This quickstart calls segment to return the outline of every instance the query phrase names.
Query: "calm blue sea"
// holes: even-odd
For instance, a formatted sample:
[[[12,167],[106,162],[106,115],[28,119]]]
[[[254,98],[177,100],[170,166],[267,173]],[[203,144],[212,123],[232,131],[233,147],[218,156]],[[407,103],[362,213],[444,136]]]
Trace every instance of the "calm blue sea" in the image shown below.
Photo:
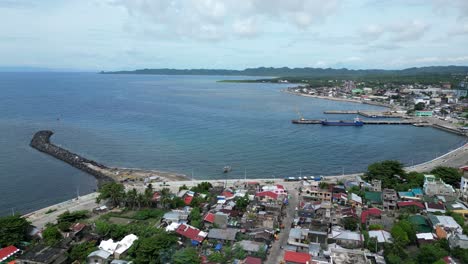
[[[193,168],[196,179],[224,178],[222,166],[231,165],[233,170],[228,177],[243,177],[245,168],[250,178],[296,176],[301,169],[304,175],[330,175],[363,171],[370,163],[387,159],[397,159],[407,164],[424,162],[461,145],[465,141],[461,137],[434,129],[403,126],[326,127],[316,125],[292,125],[290,120],[297,117],[296,108],[308,118],[325,118],[324,110],[380,109],[373,106],[314,99],[285,94],[279,91],[288,85],[217,83],[221,79],[235,79],[241,77],[197,76],[102,75],[91,73],[0,73],[0,215],[9,213],[13,210],[23,213],[74,197],[96,189],[94,178],[27,146],[33,133],[41,129],[50,129],[56,132],[52,139],[57,144],[90,158],[110,166],[148,168],[190,174]],[[331,116],[337,119],[351,119],[355,116]]]

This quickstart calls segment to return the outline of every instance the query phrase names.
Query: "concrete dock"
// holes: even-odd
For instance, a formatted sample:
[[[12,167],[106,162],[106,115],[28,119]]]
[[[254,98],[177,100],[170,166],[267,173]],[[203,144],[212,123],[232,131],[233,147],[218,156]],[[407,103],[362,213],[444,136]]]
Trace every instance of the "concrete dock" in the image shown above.
[[[351,114],[358,115],[369,118],[403,118],[404,114],[388,111],[371,111],[351,110],[331,110],[329,111],[324,111],[324,114]]]

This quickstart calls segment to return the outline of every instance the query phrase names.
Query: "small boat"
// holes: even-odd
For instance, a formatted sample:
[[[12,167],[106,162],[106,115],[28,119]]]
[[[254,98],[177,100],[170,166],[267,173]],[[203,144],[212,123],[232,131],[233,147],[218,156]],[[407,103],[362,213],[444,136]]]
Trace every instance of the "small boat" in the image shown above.
[[[226,173],[230,172],[232,170],[231,166],[226,166],[223,168],[223,172]]]
[[[345,121],[341,120],[337,121],[331,121],[325,120],[321,122],[322,125],[329,126],[362,126],[365,124],[358,118],[356,118],[352,121]]]

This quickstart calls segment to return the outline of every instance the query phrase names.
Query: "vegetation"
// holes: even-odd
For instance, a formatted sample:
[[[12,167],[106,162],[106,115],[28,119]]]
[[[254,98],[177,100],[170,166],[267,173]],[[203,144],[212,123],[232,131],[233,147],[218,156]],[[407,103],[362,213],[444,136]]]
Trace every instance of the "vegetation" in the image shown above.
[[[439,166],[437,167],[431,171],[431,173],[441,179],[446,183],[454,186],[455,187],[459,187],[460,183],[460,179],[463,175],[455,168],[449,167]]]
[[[160,231],[149,237],[143,237],[136,240],[134,244],[130,250],[129,255],[134,258],[134,264],[143,264],[164,263],[160,258],[164,257],[164,252],[170,251],[174,247],[177,245],[177,238],[174,234],[170,234],[162,230],[158,230]]]
[[[397,161],[389,160],[385,161],[374,163],[368,166],[368,169],[363,178],[368,181],[375,180],[381,180],[383,188],[391,188],[397,191],[407,191],[408,189],[415,188],[422,186],[424,179],[424,174],[415,172],[406,173],[403,168],[403,164]]]
[[[345,229],[349,230],[354,231],[356,230],[358,226],[358,222],[356,218],[352,217],[346,217],[342,219],[343,225]]]
[[[110,199],[113,205],[116,206],[120,206],[120,204],[124,201],[125,193],[125,189],[123,185],[119,183],[113,182],[110,183],[107,183],[102,186],[99,190],[99,195],[97,198],[97,202],[99,202],[103,199]]]
[[[84,263],[86,262],[86,257],[95,250],[96,250],[96,247],[94,242],[87,241],[73,246],[72,247],[68,256],[71,261],[78,261]]]
[[[194,207],[190,213],[189,217],[190,221],[190,224],[195,227],[200,229],[203,227],[203,223],[201,214],[200,209],[199,207]]]
[[[63,237],[62,235],[56,226],[52,225],[47,225],[45,229],[42,234],[43,236],[44,242],[48,245],[53,245],[60,241]]]
[[[177,264],[196,264],[201,263],[201,260],[199,256],[198,257],[198,252],[193,248],[186,248],[176,252],[174,255],[172,263]]]
[[[249,204],[250,200],[249,202],[248,194],[245,194],[244,197],[241,197],[236,200],[236,209],[242,212],[245,212],[246,209]]]
[[[211,188],[213,187],[211,183],[207,182],[201,182],[196,186],[192,187],[191,190],[192,191],[196,193],[199,193],[208,194]]]
[[[19,243],[28,239],[28,232],[31,226],[30,223],[19,215],[0,217],[0,247],[5,247],[11,245],[18,245]]]

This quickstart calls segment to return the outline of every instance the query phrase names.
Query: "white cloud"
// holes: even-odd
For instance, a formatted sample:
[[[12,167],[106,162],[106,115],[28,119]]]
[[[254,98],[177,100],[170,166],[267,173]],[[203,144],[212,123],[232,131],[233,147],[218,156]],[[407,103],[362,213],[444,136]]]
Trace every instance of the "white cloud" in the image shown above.
[[[258,35],[266,28],[260,28],[259,25],[265,26],[284,21],[288,25],[301,29],[306,29],[315,23],[319,23],[334,12],[339,7],[340,1],[336,0],[329,0],[325,2],[320,0],[292,0],[288,1],[276,0],[246,0],[240,1],[232,0],[108,0],[112,5],[123,7],[131,17],[131,23],[137,23],[138,27],[147,27],[154,28],[155,24],[159,30],[171,32],[180,37],[186,37],[198,39],[207,39],[211,40],[227,38],[232,35],[243,37],[253,37]]]
[[[387,41],[396,41],[398,42],[413,41],[421,39],[428,31],[430,29],[430,25],[422,21],[418,20],[410,20],[412,21],[401,22],[389,24],[382,25],[374,24],[369,25],[360,31],[360,36],[369,41],[375,41],[387,37]]]

